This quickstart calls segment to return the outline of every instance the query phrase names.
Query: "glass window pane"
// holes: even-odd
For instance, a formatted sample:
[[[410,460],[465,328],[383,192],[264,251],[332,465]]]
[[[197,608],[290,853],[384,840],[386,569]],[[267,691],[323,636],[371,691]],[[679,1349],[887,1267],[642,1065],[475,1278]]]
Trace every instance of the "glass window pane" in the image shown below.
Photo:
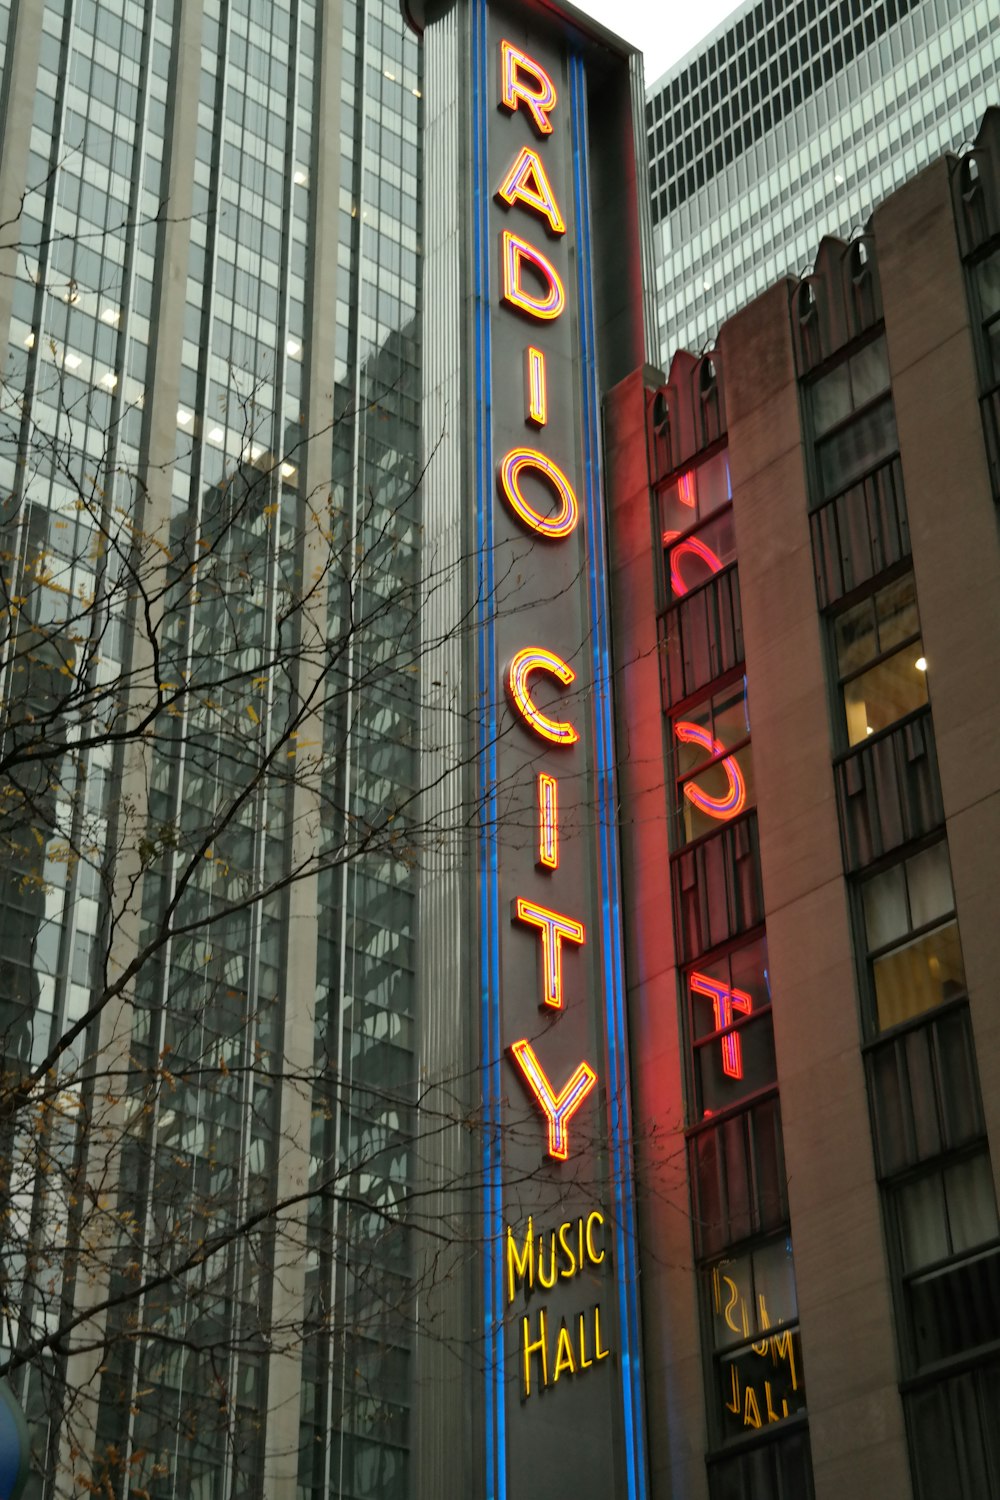
[[[762,939],[733,951],[730,957],[732,985],[751,996],[755,1011],[772,1002],[767,962],[766,942]]]
[[[990,368],[993,381],[1000,381],[1000,320],[996,320],[986,329],[986,342]]]
[[[861,667],[878,654],[874,600],[869,597],[836,618],[834,629],[839,675],[844,676]]]
[[[741,1099],[774,1083],[776,1072],[772,1022],[768,1014],[756,1020],[737,1017],[737,1025],[695,1049],[697,1107],[703,1117],[738,1103]],[[698,1020],[712,1022],[712,1005],[707,1003]]]
[[[850,386],[846,362],[838,367],[814,385],[812,396],[812,404],[815,433],[819,436],[849,415],[851,409]]]
[[[918,1362],[924,1365],[1000,1339],[1000,1253],[991,1251],[942,1269],[914,1282],[909,1289],[910,1314]],[[977,1490],[962,1493],[985,1493]]]
[[[898,442],[891,401],[885,401],[867,411],[819,447],[819,463],[823,494],[828,497],[838,494],[855,479],[877,466],[880,461],[897,450]]]
[[[701,516],[707,516],[732,500],[732,489],[729,467],[728,452],[724,450],[700,465],[696,469],[698,511]]]
[[[849,745],[861,743],[869,734],[879,732],[927,703],[927,676],[925,671],[917,668],[916,662],[922,659],[922,648],[919,639],[844,685],[844,699]]]
[[[667,549],[667,567],[671,597],[679,598],[699,587],[734,560],[736,553],[732,509],[709,521],[695,533],[687,536],[675,546],[670,546],[683,528],[665,528],[662,542]],[[693,516],[686,519],[686,526],[690,526]]]
[[[897,1191],[896,1200],[904,1270],[911,1271],[947,1258],[950,1252],[947,1230],[943,1186],[939,1174],[934,1173],[910,1183]]]
[[[755,802],[751,749],[749,744],[723,757],[713,765],[699,771],[692,777],[682,782],[678,788],[678,812],[681,824],[681,841],[686,843],[719,829],[720,825],[738,816]]]
[[[965,979],[957,924],[953,922],[876,960],[873,965],[879,1027],[883,1029],[896,1025],[945,1001],[965,993]]]
[[[757,1329],[763,1331],[794,1321],[797,1317],[797,1299],[791,1238],[785,1238],[755,1250],[753,1257]]]
[[[956,1163],[947,1169],[944,1180],[952,1247],[955,1254],[972,1250],[994,1239],[998,1232],[997,1214],[989,1154],[984,1152],[966,1160]]]
[[[982,316],[986,319],[1000,312],[1000,252],[995,252],[976,268],[976,280],[979,291]]]
[[[863,887],[864,914],[868,948],[872,951],[908,934],[909,928],[904,869],[897,865],[868,881]]]
[[[918,929],[950,913],[954,905],[947,846],[943,839],[905,862],[912,929]]]
[[[710,1274],[711,1292],[710,1296],[713,1346],[718,1349],[742,1343],[756,1333],[756,1327],[752,1320],[754,1313],[753,1278],[751,1256],[729,1257],[713,1267]]]
[[[919,618],[917,610],[913,574],[909,573],[877,593],[875,598],[878,620],[878,654],[886,652],[894,646],[919,634]]]
[[[855,409],[866,404],[889,387],[889,371],[886,344],[883,336],[853,356],[850,362],[853,404]]]

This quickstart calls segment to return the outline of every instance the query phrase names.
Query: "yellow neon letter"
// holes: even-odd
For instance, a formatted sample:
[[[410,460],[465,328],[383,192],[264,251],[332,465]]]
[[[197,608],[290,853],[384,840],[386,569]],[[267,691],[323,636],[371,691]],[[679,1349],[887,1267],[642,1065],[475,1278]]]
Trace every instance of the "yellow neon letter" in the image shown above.
[[[586,1061],[581,1062],[561,1092],[557,1096],[529,1041],[523,1039],[513,1043],[510,1050],[535,1098],[548,1122],[548,1153],[557,1160],[566,1160],[569,1154],[568,1123],[597,1083],[597,1075]]]
[[[579,741],[579,733],[570,722],[555,720],[543,713],[534,703],[528,689],[528,678],[534,671],[545,671],[566,687],[573,683],[576,675],[572,668],[557,654],[540,647],[526,647],[517,653],[509,664],[507,672],[507,687],[513,706],[529,728],[542,739],[559,746],[571,746]]]
[[[496,197],[511,207],[519,201],[544,218],[553,234],[560,235],[565,233],[566,226],[540,157],[531,147],[523,146],[497,190]]]
[[[595,1354],[595,1360],[599,1361],[609,1356],[610,1350],[601,1346],[600,1313],[600,1305],[596,1304],[594,1310]]]
[[[528,399],[527,421],[539,428],[547,424],[547,391],[546,368],[544,353],[533,346],[528,346],[525,352],[525,383]]]
[[[553,1384],[557,1383],[561,1373],[576,1374],[576,1368],[572,1343],[568,1329],[562,1324],[557,1339],[557,1344],[554,1368]]]
[[[592,1236],[592,1230],[595,1222],[603,1227],[604,1221],[602,1212],[594,1210],[587,1217],[586,1229],[587,1251],[590,1262],[595,1265],[600,1264],[605,1258],[606,1251],[603,1247],[599,1253],[595,1252]]]
[[[507,41],[501,40],[501,56],[500,105],[512,114],[524,103],[535,126],[542,136],[552,133],[553,126],[548,117],[557,103],[557,94],[551,79],[545,69],[527,54]],[[534,84],[533,90],[528,84]]]
[[[521,1282],[527,1279],[527,1290],[531,1291],[534,1281],[533,1246],[533,1219],[529,1216],[523,1253],[519,1254],[511,1227],[507,1225],[507,1261],[508,1283],[508,1301],[513,1302],[516,1289],[515,1275]]]
[[[561,278],[549,258],[522,238],[505,229],[501,235],[501,280],[503,301],[531,317],[546,321],[556,319],[565,308],[566,296]],[[522,268],[526,262],[545,285],[546,290],[533,292],[525,289],[522,283]]]
[[[562,963],[562,939],[581,945],[585,942],[585,930],[583,924],[518,896],[515,902],[514,915],[516,920],[538,928],[541,932],[543,969],[543,1004],[560,1010],[563,1006]]]
[[[547,540],[559,540],[571,534],[578,523],[579,509],[575,494],[567,478],[554,462],[533,448],[524,447],[510,450],[498,465],[497,476],[500,493],[518,518],[532,530]],[[524,470],[536,473],[550,485],[561,503],[559,510],[553,516],[546,516],[532,506],[521,490],[521,475]]]
[[[539,825],[539,842],[538,865],[550,869],[556,869],[559,863],[558,840],[558,784],[557,779],[546,773],[539,773],[538,780]]]
[[[542,1384],[543,1389],[548,1383],[547,1350],[547,1319],[546,1312],[543,1308],[539,1314],[539,1338],[533,1342],[530,1338],[530,1317],[524,1316],[522,1320],[523,1372],[523,1389],[526,1397],[531,1395],[531,1355],[538,1352],[541,1357]]]

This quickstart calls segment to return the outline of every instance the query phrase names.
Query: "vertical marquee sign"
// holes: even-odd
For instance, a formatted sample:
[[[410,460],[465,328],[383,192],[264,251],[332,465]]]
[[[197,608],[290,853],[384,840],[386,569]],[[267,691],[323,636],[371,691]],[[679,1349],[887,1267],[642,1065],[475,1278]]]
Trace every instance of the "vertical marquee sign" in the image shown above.
[[[486,1500],[645,1499],[646,1489],[619,893],[606,554],[601,480],[599,378],[600,303],[591,190],[591,68],[629,70],[625,55],[597,45],[579,13],[560,5],[457,0],[436,12],[442,35],[465,37],[467,73],[453,82],[464,105],[468,172],[459,174],[456,234],[463,241],[465,296],[448,304],[431,216],[448,210],[428,192],[425,341],[443,336],[433,319],[451,316],[463,322],[467,609],[476,622],[474,680],[465,698],[477,727],[480,822],[476,870],[477,968],[471,977],[468,1025],[477,1025],[484,1114],[482,1306],[486,1345],[482,1419]],[[619,156],[602,178],[622,184],[622,240],[635,217],[635,182],[609,118],[608,138],[596,148]],[[449,82],[433,68],[428,19],[425,94]]]

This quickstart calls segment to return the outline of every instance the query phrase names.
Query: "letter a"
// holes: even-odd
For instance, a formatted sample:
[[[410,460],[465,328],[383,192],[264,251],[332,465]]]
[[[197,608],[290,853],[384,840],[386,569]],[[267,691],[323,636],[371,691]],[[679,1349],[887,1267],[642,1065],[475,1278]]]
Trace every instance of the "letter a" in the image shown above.
[[[566,227],[541,159],[536,151],[524,145],[497,190],[496,197],[510,206],[519,201],[545,219],[552,233],[558,235],[565,233]]]

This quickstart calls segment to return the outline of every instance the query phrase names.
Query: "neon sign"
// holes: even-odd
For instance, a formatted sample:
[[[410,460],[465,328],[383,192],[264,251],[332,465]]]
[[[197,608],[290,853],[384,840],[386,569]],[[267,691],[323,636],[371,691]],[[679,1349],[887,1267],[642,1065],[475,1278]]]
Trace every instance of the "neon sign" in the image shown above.
[[[499,465],[498,477],[501,493],[515,514],[540,536],[554,541],[569,536],[576,527],[579,517],[578,502],[569,481],[557,465],[536,449],[525,447],[510,450]],[[533,471],[549,483],[560,501],[560,508],[554,516],[546,517],[532,507],[521,492],[520,477],[523,470]],[[535,394],[529,386],[529,404]]]
[[[523,1039],[513,1042],[510,1050],[548,1122],[548,1154],[558,1160],[566,1160],[569,1155],[568,1123],[597,1084],[597,1075],[586,1061],[581,1062],[561,1091],[557,1095],[529,1040]]]
[[[485,1492],[500,1500],[552,1484],[645,1500],[625,1026],[617,861],[606,543],[602,511],[598,335],[616,349],[620,326],[595,281],[586,113],[598,110],[608,78],[607,48],[556,11],[469,1],[474,62],[469,143],[475,187],[469,262],[472,268],[472,337],[466,345],[475,376],[469,466],[476,479],[476,699],[482,817],[478,833],[478,1004],[483,1110],[484,1324],[488,1333]],[[600,1453],[547,1454],[539,1472],[536,1415],[555,1395],[575,1411]],[[539,1234],[541,1205],[560,1204],[564,1222]],[[619,83],[629,91],[623,57]]]
[[[576,677],[574,670],[558,654],[539,647],[525,647],[517,653],[508,665],[507,688],[514,708],[525,724],[539,737],[556,745],[568,747],[578,742],[580,734],[569,721],[555,720],[545,713],[534,703],[528,688],[528,677],[535,672],[546,672],[565,687],[571,685]]]

